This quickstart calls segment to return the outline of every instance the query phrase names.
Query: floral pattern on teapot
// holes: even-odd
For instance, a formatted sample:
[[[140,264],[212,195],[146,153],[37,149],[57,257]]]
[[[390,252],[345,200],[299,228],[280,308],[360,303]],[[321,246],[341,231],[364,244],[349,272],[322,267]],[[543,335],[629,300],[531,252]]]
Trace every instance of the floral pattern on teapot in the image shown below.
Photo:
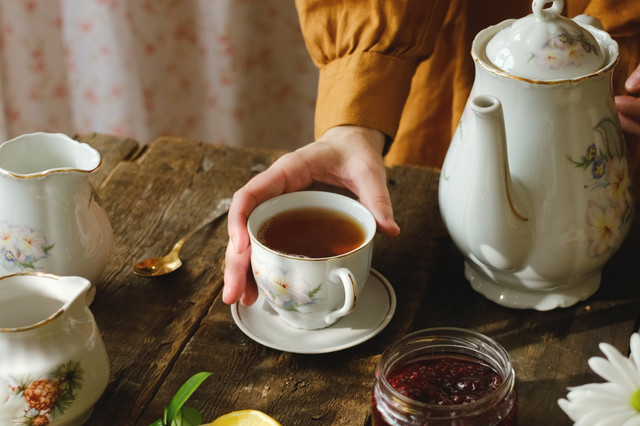
[[[84,370],[78,361],[69,361],[54,369],[47,376],[34,379],[29,377],[18,378],[15,383],[9,384],[8,395],[0,401],[0,405],[9,405],[15,408],[16,415],[13,424],[36,425],[48,426],[52,420],[68,411],[73,404],[82,385]]]
[[[565,33],[559,33],[550,38],[541,48],[531,54],[530,61],[534,60],[536,64],[544,68],[551,69],[560,69],[569,66],[582,66],[586,56],[592,54],[599,56],[599,50],[597,46],[590,43],[582,34],[576,35]]]
[[[46,237],[43,232],[31,228],[26,226],[16,225],[12,225],[3,220],[0,224],[0,261],[7,271],[16,270],[24,271],[29,270],[38,271],[38,262],[48,256],[55,244],[48,244]]]
[[[286,272],[274,266],[261,264],[263,265],[254,265],[254,274],[259,288],[261,292],[270,302],[283,309],[291,311],[297,311],[300,306],[314,303],[314,296],[322,289],[322,283],[315,287],[309,284],[298,274],[293,271]]]
[[[591,256],[599,256],[614,250],[621,244],[623,233],[630,225],[633,215],[633,198],[631,180],[628,163],[624,154],[620,138],[611,133],[615,131],[615,124],[606,118],[594,129],[603,135],[604,146],[598,147],[595,143],[588,146],[586,152],[580,159],[576,160],[568,156],[569,161],[589,174],[589,180],[586,188],[594,192],[594,196],[588,203],[586,215],[587,222],[586,235],[590,243],[589,252]]]

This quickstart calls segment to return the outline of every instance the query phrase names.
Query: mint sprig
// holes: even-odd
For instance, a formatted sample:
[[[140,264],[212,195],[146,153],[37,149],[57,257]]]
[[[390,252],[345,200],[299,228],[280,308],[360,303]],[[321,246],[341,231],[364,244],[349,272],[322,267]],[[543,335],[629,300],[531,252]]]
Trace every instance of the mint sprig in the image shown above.
[[[194,375],[185,382],[176,393],[168,406],[164,407],[163,419],[158,419],[149,426],[196,426],[202,424],[202,417],[199,411],[191,407],[183,406],[187,400],[206,378],[213,374],[208,372],[201,372]]]

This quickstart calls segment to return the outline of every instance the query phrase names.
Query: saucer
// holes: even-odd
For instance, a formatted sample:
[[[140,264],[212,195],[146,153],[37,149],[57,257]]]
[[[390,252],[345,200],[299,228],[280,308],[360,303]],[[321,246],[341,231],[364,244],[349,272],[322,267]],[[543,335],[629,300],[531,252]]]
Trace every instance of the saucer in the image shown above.
[[[393,316],[396,305],[396,298],[393,288],[385,277],[372,268],[365,287],[353,311],[330,326],[319,330],[306,330],[294,328],[284,323],[269,305],[261,294],[255,303],[248,307],[236,303],[231,306],[232,315],[236,324],[248,337],[261,344],[271,348],[293,353],[308,354],[316,354],[333,352],[352,347],[370,339],[384,329]]]

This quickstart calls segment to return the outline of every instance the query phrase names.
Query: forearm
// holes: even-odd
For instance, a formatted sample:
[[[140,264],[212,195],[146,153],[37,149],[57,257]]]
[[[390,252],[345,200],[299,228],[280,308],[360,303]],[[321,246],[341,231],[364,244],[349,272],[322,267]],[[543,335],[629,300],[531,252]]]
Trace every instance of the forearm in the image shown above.
[[[304,37],[311,56],[320,70],[320,74],[316,113],[316,138],[329,129],[341,125],[354,125],[377,129],[391,137],[395,136],[401,113],[408,95],[413,75],[418,64],[431,54],[449,2],[420,0],[399,1],[359,0],[346,1],[326,0],[296,0]]]

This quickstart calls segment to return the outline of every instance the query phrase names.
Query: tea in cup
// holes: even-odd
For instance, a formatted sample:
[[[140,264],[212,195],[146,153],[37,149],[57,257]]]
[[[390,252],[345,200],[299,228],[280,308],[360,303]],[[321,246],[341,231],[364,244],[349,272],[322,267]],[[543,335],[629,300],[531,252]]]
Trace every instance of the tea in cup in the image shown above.
[[[249,215],[248,226],[252,246],[251,262],[254,276],[260,292],[285,323],[293,327],[310,330],[324,328],[331,325],[354,309],[359,294],[363,289],[370,271],[373,246],[372,242],[376,231],[376,224],[372,214],[360,203],[349,197],[329,192],[315,191],[300,191],[279,196],[262,203]]]

